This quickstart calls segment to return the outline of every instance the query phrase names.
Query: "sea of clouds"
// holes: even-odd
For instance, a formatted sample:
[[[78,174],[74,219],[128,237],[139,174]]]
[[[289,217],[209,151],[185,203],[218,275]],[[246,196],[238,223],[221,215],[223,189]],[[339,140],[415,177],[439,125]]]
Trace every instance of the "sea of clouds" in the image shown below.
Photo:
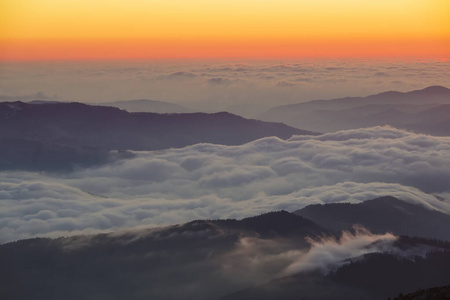
[[[450,214],[450,137],[436,137],[412,133],[388,127],[375,127],[364,129],[343,131],[316,136],[295,136],[288,140],[283,140],[273,137],[264,138],[241,146],[228,146],[209,144],[199,144],[179,149],[151,152],[135,152],[134,158],[112,162],[102,166],[61,174],[50,174],[30,172],[0,172],[0,242],[38,236],[55,236],[118,230],[127,228],[160,226],[190,221],[196,219],[241,218],[280,209],[293,211],[310,204],[321,203],[348,202],[356,203],[382,196],[389,195]]]
[[[4,63],[0,63],[0,101],[19,100],[55,100],[94,103],[136,99],[151,99],[181,104],[194,111],[204,111],[209,112],[226,110],[249,117],[255,117],[270,107],[279,105],[319,99],[330,99],[349,96],[364,96],[390,90],[408,91],[434,85],[450,86],[450,66],[447,60],[381,60],[348,59],[332,60],[305,59],[290,61],[179,61],[80,62]]]

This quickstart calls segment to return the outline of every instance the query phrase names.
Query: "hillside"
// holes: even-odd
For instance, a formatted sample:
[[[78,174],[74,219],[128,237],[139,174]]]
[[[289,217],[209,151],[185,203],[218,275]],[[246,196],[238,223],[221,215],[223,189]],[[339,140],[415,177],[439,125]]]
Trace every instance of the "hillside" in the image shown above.
[[[110,107],[94,106],[78,103],[57,103],[31,104],[20,102],[2,102],[0,106],[0,152],[3,156],[0,162],[0,168],[5,169],[19,168],[36,170],[49,168],[60,163],[52,162],[52,158],[59,162],[66,161],[60,168],[66,169],[76,165],[88,165],[99,162],[98,157],[111,150],[160,150],[170,148],[179,148],[199,143],[212,143],[226,145],[240,145],[263,137],[274,136],[285,139],[295,134],[313,134],[310,132],[301,130],[281,124],[246,119],[229,113],[219,113],[211,114],[201,113],[179,114],[133,113]],[[30,163],[7,163],[15,161],[28,162]],[[25,145],[32,145],[31,149]]]
[[[291,249],[308,249],[303,238],[329,232],[310,221],[286,212],[273,212],[268,214],[241,220],[199,220],[163,228],[134,230],[115,233],[52,239],[31,239],[0,245],[0,262],[3,266],[0,270],[0,298],[5,299],[80,299],[110,299],[118,297],[124,299],[180,299],[188,297],[195,299],[213,299],[236,290],[268,280],[288,263],[283,257],[283,253]]]

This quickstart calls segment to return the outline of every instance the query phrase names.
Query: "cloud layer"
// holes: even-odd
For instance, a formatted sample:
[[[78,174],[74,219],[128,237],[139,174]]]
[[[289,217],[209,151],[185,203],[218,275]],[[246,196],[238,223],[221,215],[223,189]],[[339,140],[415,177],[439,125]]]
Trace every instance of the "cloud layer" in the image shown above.
[[[0,65],[0,95],[10,95],[16,99],[42,91],[39,96],[56,96],[61,100],[93,103],[135,99],[148,99],[172,102],[197,110],[218,111],[234,105],[233,112],[244,111],[235,105],[252,104],[252,110],[255,116],[269,106],[273,106],[310,100],[352,96],[364,96],[389,90],[407,91],[433,85],[450,86],[450,70],[448,62],[436,60],[425,61],[409,60],[371,60],[346,60],[311,60],[268,62],[164,62],[86,62],[32,63],[8,64],[4,63]],[[251,111],[247,109],[246,114],[251,115]]]
[[[0,172],[0,242],[41,235],[52,236],[115,230],[139,226],[159,226],[183,222],[201,218],[239,218],[282,209],[293,211],[312,203],[358,202],[388,195],[450,213],[449,195],[450,191],[450,138],[421,135],[407,132],[388,127],[375,127],[366,129],[344,131],[317,136],[297,136],[286,141],[275,138],[264,138],[242,146],[227,146],[208,144],[200,144],[180,149],[152,152],[136,152],[135,158],[117,161],[101,167],[79,170],[69,174],[55,176],[48,174],[25,172]],[[445,200],[440,200],[432,194],[436,194]]]

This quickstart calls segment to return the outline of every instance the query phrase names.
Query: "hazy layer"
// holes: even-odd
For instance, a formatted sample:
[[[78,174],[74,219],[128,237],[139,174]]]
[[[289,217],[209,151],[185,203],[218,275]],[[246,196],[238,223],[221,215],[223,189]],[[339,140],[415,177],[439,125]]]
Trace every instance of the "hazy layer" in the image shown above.
[[[194,110],[207,111],[229,110],[254,117],[269,107],[279,105],[317,99],[328,99],[349,96],[364,96],[389,90],[408,91],[432,85],[450,86],[450,63],[444,60],[342,60],[313,60],[261,62],[254,61],[246,62],[171,61],[161,62],[154,61],[132,62],[54,62],[30,63],[0,63],[0,100],[46,100],[78,101],[90,103],[137,99],[148,99],[164,101],[180,104]]]

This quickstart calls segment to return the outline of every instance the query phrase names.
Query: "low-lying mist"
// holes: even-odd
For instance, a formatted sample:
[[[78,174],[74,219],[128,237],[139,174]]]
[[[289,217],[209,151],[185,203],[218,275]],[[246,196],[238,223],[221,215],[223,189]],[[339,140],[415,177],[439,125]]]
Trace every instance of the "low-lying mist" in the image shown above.
[[[399,238],[390,233],[382,234],[373,234],[362,226],[354,225],[354,232],[344,231],[340,238],[329,237],[311,238],[307,238],[312,247],[308,252],[301,256],[284,270],[282,274],[289,275],[307,271],[319,271],[325,274],[335,269],[345,263],[352,258],[358,257],[368,253],[381,252],[394,252],[395,247],[394,242]]]

